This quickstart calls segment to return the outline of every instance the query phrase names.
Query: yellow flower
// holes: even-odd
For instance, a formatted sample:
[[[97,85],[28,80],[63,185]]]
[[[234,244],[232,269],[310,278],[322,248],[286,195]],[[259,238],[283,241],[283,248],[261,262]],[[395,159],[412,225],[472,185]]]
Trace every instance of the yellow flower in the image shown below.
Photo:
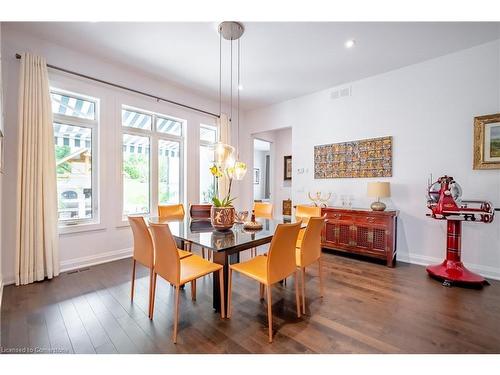
[[[223,174],[221,170],[218,166],[214,164],[210,169],[211,174],[217,178],[222,177]]]

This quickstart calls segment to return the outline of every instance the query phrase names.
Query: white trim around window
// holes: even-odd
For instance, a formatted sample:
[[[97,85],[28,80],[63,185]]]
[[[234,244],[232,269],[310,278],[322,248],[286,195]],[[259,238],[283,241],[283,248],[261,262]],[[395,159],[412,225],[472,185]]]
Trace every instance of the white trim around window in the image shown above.
[[[211,203],[209,202],[204,202],[202,195],[201,182],[201,176],[202,172],[201,165],[201,147],[213,147],[219,138],[219,129],[217,125],[211,125],[200,123],[198,130],[198,137],[199,143],[198,150],[199,148],[198,155],[198,198],[200,203]],[[215,131],[215,137],[213,141],[210,141],[202,139],[201,134],[202,129],[206,129],[210,131]],[[215,177],[213,177],[213,184],[217,183]]]
[[[99,136],[100,99],[81,93],[76,93],[57,87],[50,87],[51,94],[62,95],[70,97],[74,99],[90,102],[94,105],[94,119],[82,118],[70,115],[58,113],[53,113],[53,123],[69,127],[76,127],[90,130],[91,138],[91,206],[92,218],[82,218],[59,220],[59,233],[61,234],[103,229],[104,225],[101,225],[99,203],[100,192],[99,181],[99,149],[100,151]],[[61,198],[58,190],[58,205]]]
[[[186,136],[186,120],[180,119],[172,116],[146,110],[124,104],[119,106],[119,150],[118,164],[120,184],[120,219],[117,226],[119,227],[128,225],[127,216],[124,212],[124,178],[123,165],[124,161],[123,156],[123,135],[127,134],[133,136],[147,137],[149,141],[149,212],[136,212],[131,214],[155,215],[159,201],[159,145],[161,141],[167,141],[179,143],[178,158],[179,156],[179,203],[184,203],[185,198],[184,194],[185,188],[185,175],[184,171],[185,165],[185,153],[184,155]],[[151,124],[150,129],[146,129],[133,126],[124,126],[122,119],[123,110],[129,110],[137,113],[140,115],[151,116]],[[168,119],[180,124],[180,135],[165,132],[158,131],[157,126],[158,119]]]

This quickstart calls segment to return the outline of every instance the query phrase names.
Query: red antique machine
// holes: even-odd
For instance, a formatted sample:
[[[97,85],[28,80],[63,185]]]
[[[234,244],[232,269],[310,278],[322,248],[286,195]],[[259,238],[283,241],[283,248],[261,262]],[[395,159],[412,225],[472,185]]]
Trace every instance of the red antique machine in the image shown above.
[[[458,283],[479,286],[485,284],[485,279],[481,276],[470,271],[464,266],[461,260],[461,227],[462,221],[468,221],[484,223],[491,223],[494,218],[494,210],[490,202],[485,201],[465,200],[461,200],[462,191],[460,186],[455,182],[453,178],[445,175],[429,185],[428,190],[428,201],[427,206],[433,212],[427,215],[435,219],[443,220],[447,220],[447,244],[446,259],[440,264],[427,267],[427,271],[430,275],[444,280],[442,285],[449,286],[453,283]]]

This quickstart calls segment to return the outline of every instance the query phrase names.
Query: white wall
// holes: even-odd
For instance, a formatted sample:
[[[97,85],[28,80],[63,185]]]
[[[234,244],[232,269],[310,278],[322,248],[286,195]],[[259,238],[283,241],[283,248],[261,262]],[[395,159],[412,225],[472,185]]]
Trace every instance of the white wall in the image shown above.
[[[435,178],[444,174],[452,175],[462,186],[465,198],[491,200],[496,207],[500,207],[500,170],[472,171],[472,154],[473,116],[500,112],[500,42],[496,41],[345,85],[352,87],[352,96],[331,100],[329,89],[246,113],[241,130],[240,145],[242,158],[248,160],[251,150],[251,134],[286,127],[292,127],[293,172],[292,197],[294,203],[307,202],[307,191],[332,191],[337,196],[332,205],[339,205],[339,196],[346,193],[354,196],[354,206],[368,207],[370,200],[366,196],[366,183],[374,179],[339,179],[315,180],[313,174],[313,149],[314,145],[390,135],[394,136],[393,177],[385,179],[392,184],[392,197],[388,204],[400,211],[398,234],[398,259],[423,264],[441,261],[445,253],[445,224],[426,217],[426,183],[430,172]],[[466,263],[486,276],[500,278],[500,217],[492,224],[465,223],[463,230],[463,258]],[[243,206],[251,203],[251,186],[247,180],[238,191]],[[296,173],[303,167],[304,173]]]
[[[121,152],[120,107],[122,103],[170,115],[187,120],[187,145],[185,153],[185,162],[186,170],[191,172],[185,176],[185,203],[198,201],[199,195],[199,158],[198,127],[200,123],[213,124],[214,120],[209,117],[171,105],[156,102],[141,96],[49,70],[50,80],[52,86],[100,98],[101,102],[101,115],[99,127],[99,173],[100,183],[99,206],[101,222],[91,231],[60,235],[60,257],[62,270],[102,261],[130,254],[131,234],[128,228],[121,225],[121,174],[120,158]],[[4,219],[15,214],[16,201],[17,159],[17,102],[19,61],[14,58],[16,53],[28,51],[44,56],[49,63],[82,73],[151,93],[214,112],[218,112],[218,102],[196,96],[161,80],[121,66],[73,51],[12,29],[9,25],[4,23],[2,27],[2,45],[4,92],[6,114],[5,121],[5,155],[6,163],[3,193],[2,226],[2,268],[4,282],[12,282],[14,277],[15,251],[15,225],[13,221]]]

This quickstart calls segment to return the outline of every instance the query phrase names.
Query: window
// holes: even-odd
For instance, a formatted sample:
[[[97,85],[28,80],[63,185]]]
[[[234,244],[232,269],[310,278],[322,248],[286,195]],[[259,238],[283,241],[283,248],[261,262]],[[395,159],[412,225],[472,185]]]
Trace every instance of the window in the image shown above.
[[[200,167],[200,203],[209,203],[215,192],[215,179],[209,169],[212,166],[214,158],[214,150],[213,146],[217,140],[218,136],[217,131],[217,127],[206,125],[200,125],[200,161],[199,165]]]
[[[69,118],[74,118],[90,120],[96,120],[96,111],[97,101],[94,99],[87,99],[64,93],[55,90],[51,92],[52,108],[53,114],[63,115]]]
[[[57,183],[58,211],[59,224],[72,224],[97,220],[97,132],[97,114],[98,100],[64,92],[54,89],[51,93],[52,104]]]
[[[163,115],[123,106],[122,111],[122,122],[123,136],[122,145],[123,163],[122,167],[123,177],[123,215],[138,214],[146,214],[150,213],[152,205],[161,204],[173,204],[182,202],[183,167],[182,169],[183,122]],[[153,188],[156,184],[157,188]]]
[[[132,214],[149,213],[150,199],[150,160],[149,156],[150,144],[150,138],[146,136],[133,135],[124,133],[123,138],[124,151],[123,152],[123,195],[124,199],[123,204],[124,215]],[[136,154],[134,145],[140,145],[146,150],[145,154]]]
[[[181,145],[179,141],[173,141],[160,139],[158,147],[159,186],[159,204],[173,204],[181,202],[180,195],[181,157],[180,153]]]

